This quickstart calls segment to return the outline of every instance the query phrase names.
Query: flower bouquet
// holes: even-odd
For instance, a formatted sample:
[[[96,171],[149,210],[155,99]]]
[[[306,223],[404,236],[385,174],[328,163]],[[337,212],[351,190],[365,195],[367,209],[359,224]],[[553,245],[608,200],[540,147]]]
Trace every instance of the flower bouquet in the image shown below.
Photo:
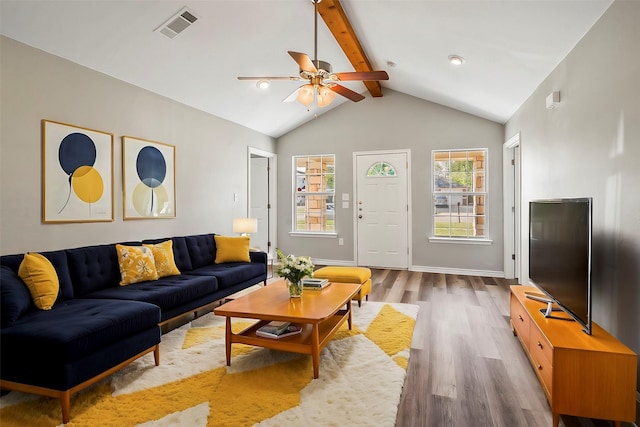
[[[302,279],[307,276],[311,277],[313,276],[314,266],[309,257],[303,256],[285,255],[280,249],[276,249],[277,256],[279,261],[276,272],[279,276],[284,278],[287,282],[289,293],[291,297],[300,297],[302,292]]]

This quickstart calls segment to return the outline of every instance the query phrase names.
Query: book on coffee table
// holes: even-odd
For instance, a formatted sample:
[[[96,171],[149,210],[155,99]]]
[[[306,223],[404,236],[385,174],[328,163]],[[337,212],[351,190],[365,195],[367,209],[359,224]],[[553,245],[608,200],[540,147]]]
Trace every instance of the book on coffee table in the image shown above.
[[[262,331],[262,327],[256,330],[256,335],[262,337],[269,338],[278,339],[298,334],[302,332],[302,327],[298,325],[293,324],[289,324],[285,329],[277,333],[273,333]]]
[[[311,278],[304,278],[306,279],[302,279],[302,283],[303,289],[320,290],[325,288],[325,287],[330,285],[330,283],[327,279]]]
[[[272,321],[259,328],[257,332],[259,332],[267,334],[278,335],[284,332],[291,323],[287,321]]]

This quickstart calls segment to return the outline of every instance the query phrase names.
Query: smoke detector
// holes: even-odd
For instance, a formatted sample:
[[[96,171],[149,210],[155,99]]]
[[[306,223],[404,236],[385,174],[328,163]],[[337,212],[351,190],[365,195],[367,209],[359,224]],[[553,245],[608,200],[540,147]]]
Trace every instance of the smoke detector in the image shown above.
[[[159,32],[171,39],[179,34],[191,25],[198,19],[191,10],[186,7],[184,8],[164,22],[164,23],[154,30],[155,32]]]

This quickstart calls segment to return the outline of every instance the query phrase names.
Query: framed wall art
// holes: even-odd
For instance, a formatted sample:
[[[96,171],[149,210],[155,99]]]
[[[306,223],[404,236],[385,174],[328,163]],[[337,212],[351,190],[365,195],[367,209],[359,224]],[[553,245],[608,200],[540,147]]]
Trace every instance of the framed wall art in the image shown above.
[[[113,197],[113,134],[96,130],[48,120],[42,120],[42,214],[44,223],[91,222],[105,222],[114,220]]]
[[[123,199],[124,219],[144,219],[175,218],[176,213],[175,190],[175,146],[128,136],[122,136]]]

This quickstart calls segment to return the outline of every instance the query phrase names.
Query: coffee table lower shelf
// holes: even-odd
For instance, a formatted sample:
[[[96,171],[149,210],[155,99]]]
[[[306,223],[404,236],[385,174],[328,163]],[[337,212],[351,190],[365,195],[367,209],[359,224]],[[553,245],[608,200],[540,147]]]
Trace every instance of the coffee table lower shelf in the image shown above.
[[[300,319],[291,322],[303,327],[301,333],[291,336],[278,339],[261,337],[256,335],[256,330],[269,322],[269,320],[261,320],[249,327],[238,333],[232,333],[231,328],[231,317],[226,317],[226,358],[227,366],[230,366],[231,358],[231,344],[239,343],[282,351],[311,355],[313,363],[313,378],[319,378],[319,353],[331,339],[334,334],[346,320],[350,329],[352,328],[351,305],[349,300],[346,309],[340,310],[324,321],[317,323],[301,323]]]

